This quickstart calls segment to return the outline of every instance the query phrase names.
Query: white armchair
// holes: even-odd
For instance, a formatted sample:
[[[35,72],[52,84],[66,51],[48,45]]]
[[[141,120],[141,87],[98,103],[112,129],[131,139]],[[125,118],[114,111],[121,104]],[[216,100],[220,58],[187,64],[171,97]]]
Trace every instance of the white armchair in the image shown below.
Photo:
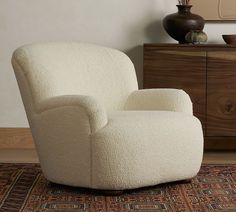
[[[166,182],[193,178],[199,171],[202,159],[203,147],[203,138],[201,125],[198,119],[192,115],[192,104],[188,95],[183,90],[169,89],[160,89],[138,90],[137,81],[133,64],[125,54],[117,50],[91,44],[75,43],[40,43],[23,46],[15,51],[12,58],[12,62],[35,143],[43,172],[47,179],[52,182],[75,186],[109,190],[121,190],[153,185]]]

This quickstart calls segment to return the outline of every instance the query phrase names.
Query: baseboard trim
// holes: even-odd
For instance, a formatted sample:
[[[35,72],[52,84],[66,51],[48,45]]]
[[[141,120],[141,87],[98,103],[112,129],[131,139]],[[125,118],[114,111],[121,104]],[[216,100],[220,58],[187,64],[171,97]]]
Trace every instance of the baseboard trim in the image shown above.
[[[0,128],[0,149],[33,149],[35,148],[31,132],[29,128]]]

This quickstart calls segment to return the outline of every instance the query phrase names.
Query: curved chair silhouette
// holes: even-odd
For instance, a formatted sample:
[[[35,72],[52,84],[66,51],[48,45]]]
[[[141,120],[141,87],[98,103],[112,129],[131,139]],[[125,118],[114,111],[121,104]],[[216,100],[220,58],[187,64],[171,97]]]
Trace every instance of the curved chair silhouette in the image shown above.
[[[77,43],[42,43],[27,45],[17,49],[13,54],[12,62],[24,104],[43,172],[47,179],[52,182],[66,185],[108,190],[122,190],[154,185],[161,183],[193,178],[198,172],[202,161],[203,141],[202,129],[199,120],[192,115],[192,104],[190,98],[183,90],[171,89],[158,89],[138,90],[137,81],[134,66],[128,57],[120,51],[91,44]]]

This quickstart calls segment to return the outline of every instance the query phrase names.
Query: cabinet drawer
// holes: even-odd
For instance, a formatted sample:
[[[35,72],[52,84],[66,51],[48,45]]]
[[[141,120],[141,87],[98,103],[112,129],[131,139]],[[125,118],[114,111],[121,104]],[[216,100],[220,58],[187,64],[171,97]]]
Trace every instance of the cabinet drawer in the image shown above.
[[[220,51],[210,52],[209,50],[207,60],[207,136],[236,136],[236,51]]]

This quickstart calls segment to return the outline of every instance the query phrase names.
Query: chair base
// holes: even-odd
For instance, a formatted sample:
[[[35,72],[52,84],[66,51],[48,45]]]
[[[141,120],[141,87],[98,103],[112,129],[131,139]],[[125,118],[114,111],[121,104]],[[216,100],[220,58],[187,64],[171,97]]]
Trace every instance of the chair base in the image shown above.
[[[121,195],[125,192],[122,190],[99,190],[99,194],[100,193],[106,196],[116,196]]]
[[[184,183],[191,183],[192,181],[192,179],[186,179],[181,181]]]

